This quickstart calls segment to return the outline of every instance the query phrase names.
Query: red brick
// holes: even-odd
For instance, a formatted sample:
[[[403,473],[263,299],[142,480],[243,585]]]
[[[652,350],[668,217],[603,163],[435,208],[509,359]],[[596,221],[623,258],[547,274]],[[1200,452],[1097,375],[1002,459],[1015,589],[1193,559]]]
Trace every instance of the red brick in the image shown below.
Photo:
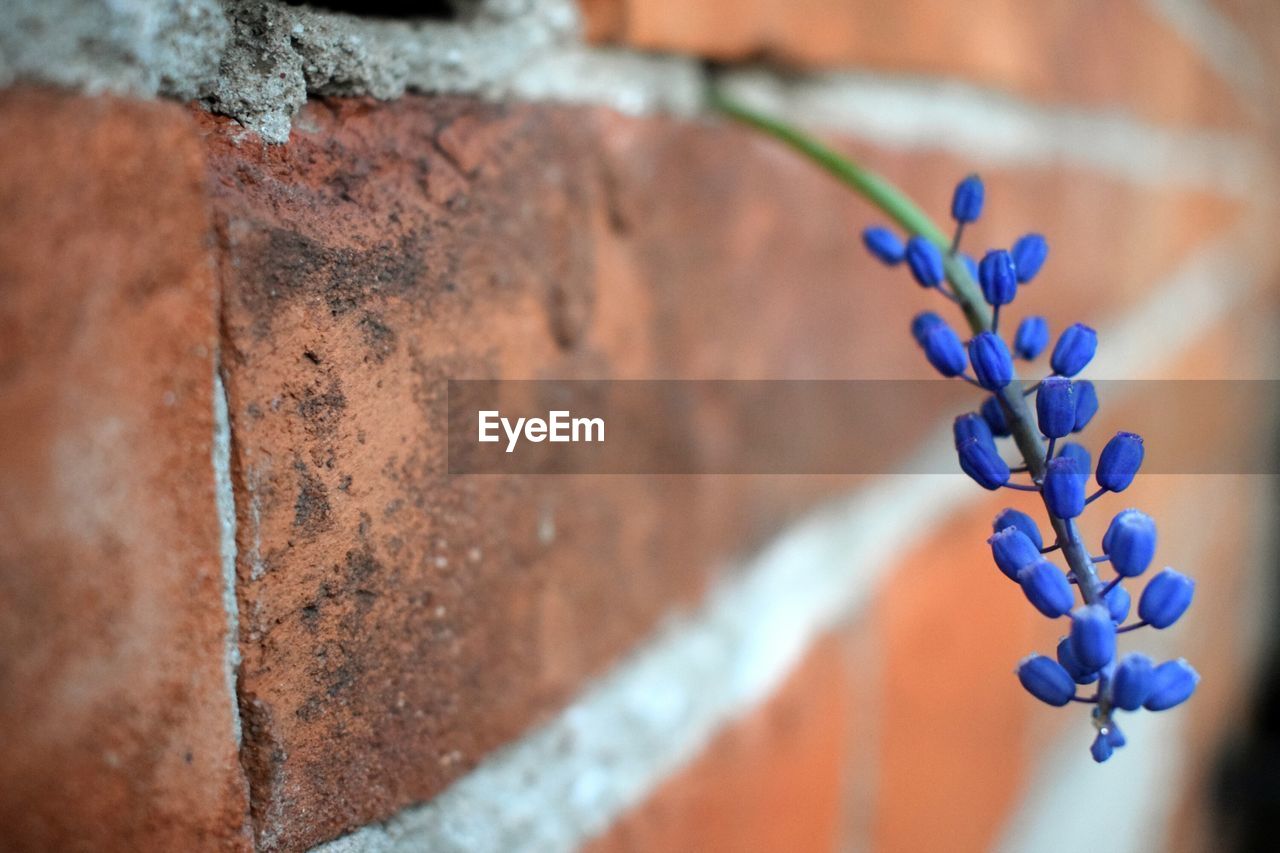
[[[894,573],[875,606],[875,620],[881,628],[882,669],[880,738],[872,846],[880,850],[987,850],[1028,775],[1028,743],[1037,710],[1011,675],[1018,660],[1030,651],[1046,622],[1029,608],[1019,590],[992,568],[985,543],[998,502],[985,501],[983,506],[944,526]]]
[[[584,849],[592,853],[625,853],[629,851],[812,851],[837,849],[848,734],[859,716],[854,678],[839,637],[829,636],[818,643],[769,702],[722,730],[705,752]]]
[[[851,66],[866,70],[962,78],[1047,102],[1123,109],[1163,123],[1237,125],[1248,121],[1236,94],[1187,43],[1138,0],[1046,0],[1036,3],[989,0],[960,4],[937,0],[898,3],[881,0],[723,0],[693,4],[673,0],[592,0],[582,3],[589,36],[599,43],[618,42],[648,50],[676,52],[725,60],[766,59],[807,68]]]
[[[6,745],[0,768],[0,834],[9,850],[248,850],[246,791],[233,735],[233,705],[224,674],[226,631],[211,450],[214,360],[217,344],[216,298],[207,240],[209,234],[202,150],[187,113],[178,107],[10,90],[0,96],[0,205],[7,213],[0,240],[0,500],[0,723]]]

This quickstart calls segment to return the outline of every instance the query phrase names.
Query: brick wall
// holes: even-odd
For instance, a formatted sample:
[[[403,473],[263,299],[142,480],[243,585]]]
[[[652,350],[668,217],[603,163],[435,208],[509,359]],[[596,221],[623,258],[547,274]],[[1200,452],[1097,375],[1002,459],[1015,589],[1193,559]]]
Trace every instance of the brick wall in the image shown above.
[[[154,13],[70,2],[16,5],[0,19],[0,44],[31,42],[0,61],[0,203],[0,461],[0,835],[9,849],[560,850],[1070,850],[1095,827],[1062,825],[1063,790],[1095,792],[1087,804],[1124,850],[1212,849],[1207,787],[1218,747],[1240,726],[1265,635],[1272,505],[1266,476],[1165,474],[1141,479],[1121,503],[1144,506],[1162,522],[1162,556],[1200,579],[1195,616],[1159,639],[1207,675],[1191,705],[1132,725],[1127,753],[1096,769],[1087,757],[1087,722],[1031,702],[1009,673],[1019,658],[1057,635],[987,563],[989,518],[1005,504],[955,477],[446,477],[443,383],[448,378],[922,378],[930,375],[903,332],[922,295],[865,258],[855,234],[875,213],[787,150],[700,108],[701,59],[721,61],[724,85],[823,134],[941,214],[956,177],[978,169],[988,181],[989,212],[970,238],[997,244],[1033,227],[1051,236],[1051,266],[1016,307],[1099,326],[1104,343],[1094,375],[1116,378],[1275,379],[1274,118],[1280,24],[1267,2],[761,0],[489,3],[459,22],[364,21],[259,2],[163,4]],[[1222,437],[1214,419],[1187,425],[1188,442],[1230,441],[1265,459],[1272,437],[1261,399],[1255,428]],[[167,44],[200,44],[213,65],[154,68]],[[1106,428],[1142,428],[1157,412],[1107,399]],[[903,455],[928,457],[948,422],[941,415]],[[104,55],[58,34],[93,24]]]

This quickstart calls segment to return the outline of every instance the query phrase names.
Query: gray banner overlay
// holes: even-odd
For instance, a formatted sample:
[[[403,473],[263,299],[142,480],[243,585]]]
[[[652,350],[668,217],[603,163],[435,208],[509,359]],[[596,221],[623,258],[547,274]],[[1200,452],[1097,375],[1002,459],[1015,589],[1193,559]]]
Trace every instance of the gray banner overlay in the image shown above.
[[[448,473],[453,474],[800,474],[833,475],[958,473],[958,467],[949,454],[926,462],[918,449],[956,414],[977,410],[985,395],[977,388],[955,381],[921,380],[707,380],[561,380],[529,381],[449,380],[448,385]],[[1277,380],[1112,380],[1094,382],[1102,407],[1086,430],[1065,440],[1081,443],[1095,458],[1116,430],[1136,431],[1145,438],[1144,474],[1277,474],[1275,443]],[[1018,457],[1010,439],[997,439],[1011,463]]]

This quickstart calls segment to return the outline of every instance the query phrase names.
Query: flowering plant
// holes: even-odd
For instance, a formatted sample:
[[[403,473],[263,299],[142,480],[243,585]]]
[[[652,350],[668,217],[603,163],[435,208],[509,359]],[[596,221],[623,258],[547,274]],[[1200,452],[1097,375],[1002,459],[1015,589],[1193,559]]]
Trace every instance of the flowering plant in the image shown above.
[[[1097,498],[1129,488],[1145,456],[1142,436],[1120,431],[1105,444],[1094,470],[1089,450],[1068,438],[1084,430],[1099,409],[1095,385],[1078,377],[1094,358],[1099,338],[1093,328],[1077,323],[1062,330],[1050,354],[1048,375],[1029,385],[1019,381],[1014,360],[1034,361],[1049,347],[1049,320],[1038,316],[1023,317],[1008,344],[1000,333],[1001,312],[1040,274],[1050,251],[1044,236],[1026,233],[1008,249],[992,249],[977,261],[959,250],[965,226],[981,217],[985,188],[976,174],[963,179],[954,190],[951,213],[956,225],[949,237],[893,185],[789,126],[762,115],[715,91],[711,101],[723,111],[784,141],[857,190],[888,215],[909,235],[905,241],[886,226],[867,227],[862,236],[868,252],[888,266],[905,265],[919,286],[952,302],[963,314],[969,329],[967,342],[940,315],[927,310],[914,317],[910,331],[929,363],[943,376],[968,382],[986,393],[977,410],[956,417],[953,430],[959,467],[983,488],[1029,491],[1041,497],[1051,534],[1048,544],[1038,524],[1027,514],[1009,507],[996,516],[989,543],[997,569],[1018,585],[1030,604],[1045,617],[1070,621],[1053,655],[1031,654],[1018,663],[1016,675],[1029,694],[1055,707],[1078,702],[1092,706],[1092,758],[1103,763],[1126,741],[1115,719],[1117,711],[1167,710],[1190,698],[1200,675],[1183,658],[1158,663],[1142,653],[1117,654],[1117,636],[1142,628],[1163,629],[1175,623],[1190,606],[1195,582],[1169,567],[1153,575],[1139,596],[1137,621],[1128,622],[1132,598],[1124,583],[1145,573],[1155,557],[1157,535],[1155,522],[1139,509],[1124,509],[1113,517],[1095,555],[1087,546],[1076,521]],[[1010,437],[1022,459],[1011,467],[1000,451],[998,439]],[[1109,564],[1115,577],[1103,581],[1098,568]],[[1066,571],[1052,561],[1060,556]]]

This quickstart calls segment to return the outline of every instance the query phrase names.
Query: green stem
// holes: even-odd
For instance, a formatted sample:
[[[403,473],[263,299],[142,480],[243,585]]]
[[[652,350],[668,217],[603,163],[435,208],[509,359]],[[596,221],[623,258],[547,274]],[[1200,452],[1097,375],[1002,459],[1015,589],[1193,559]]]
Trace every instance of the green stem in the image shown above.
[[[890,217],[907,232],[928,238],[943,252],[946,274],[953,287],[959,304],[974,334],[992,330],[992,316],[979,288],[961,258],[949,252],[951,240],[911,199],[889,181],[835,151],[817,139],[782,121],[759,112],[734,99],[718,87],[711,86],[707,101],[714,108],[783,142],[849,186]],[[1034,481],[1042,482],[1047,462],[1043,441],[1023,394],[1021,382],[1016,378],[998,394],[1017,446]],[[1098,575],[1074,521],[1056,517],[1050,511],[1049,518],[1065,557],[1087,603],[1098,603],[1102,600]]]

